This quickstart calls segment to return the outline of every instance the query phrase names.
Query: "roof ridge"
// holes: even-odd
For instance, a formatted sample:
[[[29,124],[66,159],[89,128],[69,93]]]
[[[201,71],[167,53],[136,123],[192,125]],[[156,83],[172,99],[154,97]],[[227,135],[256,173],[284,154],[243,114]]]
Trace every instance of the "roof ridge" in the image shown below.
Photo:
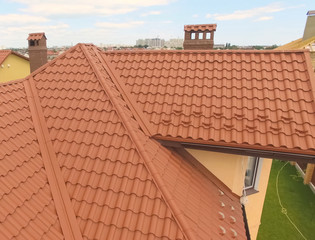
[[[131,110],[138,123],[140,124],[142,130],[144,131],[150,136],[154,135],[157,131],[153,131],[154,127],[154,125],[150,123],[146,116],[145,116],[143,111],[138,107],[138,105],[134,99],[131,95],[130,91],[127,90],[126,86],[127,85],[122,82],[124,81],[120,81],[116,80],[120,78],[114,66],[106,59],[105,60],[101,54],[100,56],[103,61],[103,66],[105,65],[107,73],[108,73],[111,78],[115,83],[115,86],[119,88],[120,91],[124,97],[125,101],[128,101],[128,106]]]
[[[160,54],[165,53],[165,54],[169,53],[178,54],[185,54],[189,53],[200,54],[200,53],[205,54],[212,53],[219,54],[228,53],[232,54],[241,53],[249,53],[247,54],[253,53],[257,54],[262,53],[260,54],[271,53],[283,53],[302,52],[306,52],[310,50],[304,49],[292,49],[294,50],[287,49],[281,50],[283,49],[262,50],[255,50],[237,49],[211,50],[167,50],[161,49],[163,50],[117,50],[105,52],[106,55],[112,55],[110,54],[116,55],[130,53],[136,54],[140,53],[147,54]]]
[[[101,71],[107,71],[107,69],[97,69],[96,64],[101,64],[102,59],[103,58],[99,59],[100,56],[95,52],[95,47],[92,45],[86,45],[81,47],[87,58],[93,68],[99,79],[101,84],[106,92],[106,93],[111,100],[117,111],[117,113],[120,117],[124,125],[140,156],[142,157],[144,165],[152,177],[153,181],[163,197],[166,204],[169,208],[174,218],[186,239],[196,240],[195,236],[189,225],[183,216],[184,214],[177,206],[174,202],[174,200],[170,193],[167,189],[160,175],[154,166],[143,145],[135,129],[142,130],[132,127],[130,123],[130,118],[127,117],[122,108],[123,106],[116,102],[115,97],[112,92],[104,81],[104,80],[101,76]],[[92,50],[96,57],[98,62],[92,62],[92,55],[88,51],[87,47],[91,46],[93,48]],[[110,78],[116,78],[113,74]],[[127,105],[128,109],[131,106]],[[134,113],[130,110],[133,115]],[[150,135],[145,134],[149,137]]]
[[[62,231],[64,235],[65,239],[74,239],[72,240],[82,239],[82,235],[78,225],[76,219],[71,203],[69,195],[66,189],[65,182],[63,181],[63,177],[58,162],[46,124],[42,109],[33,78],[29,77],[24,83],[25,90],[27,97],[31,114],[34,124],[34,130],[36,134],[39,147],[47,177],[50,186],[52,197],[54,201],[57,214],[61,224]]]
[[[98,60],[102,65],[102,66],[111,79],[113,82],[114,80],[115,85],[118,89],[124,100],[127,104],[133,115],[136,119],[141,128],[147,135],[152,136],[156,133],[151,131],[154,129],[154,126],[150,124],[146,117],[144,115],[143,111],[141,111],[135,101],[131,96],[129,92],[126,88],[124,83],[121,82],[123,81],[117,81],[118,78],[113,66],[110,65],[107,60],[102,57],[96,50],[98,49],[92,44],[87,44],[83,45],[83,44],[80,46],[86,46],[82,48],[86,55],[86,56],[91,56],[86,52],[89,51],[85,48],[89,46],[94,48],[92,50],[96,56]],[[89,57],[88,58],[88,60],[92,66],[94,66],[95,73],[99,79],[102,79],[100,71],[104,70],[102,69],[98,69]]]

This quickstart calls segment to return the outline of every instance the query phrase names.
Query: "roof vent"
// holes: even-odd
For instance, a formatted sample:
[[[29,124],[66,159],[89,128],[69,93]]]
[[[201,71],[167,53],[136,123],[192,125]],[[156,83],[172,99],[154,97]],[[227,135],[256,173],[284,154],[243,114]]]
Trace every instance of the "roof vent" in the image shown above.
[[[184,28],[185,33],[185,37],[183,45],[185,50],[202,50],[213,49],[214,41],[214,33],[216,30],[217,25],[215,24],[201,24],[197,25],[185,25]]]

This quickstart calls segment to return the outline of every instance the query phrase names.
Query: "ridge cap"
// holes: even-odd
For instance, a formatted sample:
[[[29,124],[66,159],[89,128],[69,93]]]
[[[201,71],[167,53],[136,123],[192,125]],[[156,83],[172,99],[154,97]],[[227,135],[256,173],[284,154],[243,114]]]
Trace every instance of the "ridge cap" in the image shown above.
[[[94,53],[95,53],[97,58],[100,62],[106,72],[114,83],[120,93],[123,97],[124,100],[131,111],[133,115],[136,119],[141,128],[147,135],[152,136],[156,133],[151,130],[149,130],[154,128],[147,119],[144,115],[143,111],[140,110],[137,105],[135,101],[136,100],[133,100],[131,95],[127,89],[126,90],[125,84],[120,81],[116,80],[118,79],[117,73],[114,69],[114,67],[109,64],[107,60],[102,57],[102,55],[97,52],[98,48],[94,45],[93,44],[90,44],[86,45],[82,45],[82,49],[92,67],[96,74],[99,81],[105,90],[106,90],[105,86],[102,83],[102,77],[100,76],[100,72],[90,58],[91,57],[86,48],[87,47],[89,46],[93,48]],[[112,97],[111,100],[113,101]]]
[[[89,50],[84,47],[82,49],[85,55],[90,63],[96,74],[104,90],[108,96],[111,100],[126,130],[132,141],[135,145],[135,147],[141,158],[147,170],[152,177],[154,183],[157,188],[160,192],[167,206],[171,212],[179,228],[182,232],[186,239],[192,240],[196,240],[196,239],[189,226],[183,216],[184,214],[176,205],[173,198],[168,190],[165,185],[165,184],[160,175],[154,166],[151,162],[151,158],[147,154],[142,142],[139,138],[138,134],[130,123],[130,119],[126,115],[121,106],[116,102],[115,98],[107,85],[104,81],[104,79],[100,76],[100,72],[92,61],[92,57],[87,51]],[[113,77],[107,72],[110,78]],[[144,131],[144,133],[148,138],[148,136]],[[149,138],[150,141],[154,141],[153,140]],[[130,110],[133,115],[134,113]],[[104,69],[107,71],[109,69]]]
[[[47,179],[55,207],[58,218],[59,219],[63,235],[66,240],[83,240],[82,235],[73,209],[71,203],[70,197],[67,191],[56,155],[56,153],[53,147],[52,142],[46,123],[45,117],[44,117],[41,105],[37,92],[33,77],[30,77],[23,82],[32,119],[34,125],[34,129],[39,146],[39,150],[42,156],[43,165],[46,172]]]

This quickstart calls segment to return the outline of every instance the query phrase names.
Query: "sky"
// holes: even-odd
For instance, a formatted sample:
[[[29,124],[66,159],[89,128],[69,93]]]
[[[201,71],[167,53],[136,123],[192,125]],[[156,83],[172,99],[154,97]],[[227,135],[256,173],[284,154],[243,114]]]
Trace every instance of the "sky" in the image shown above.
[[[135,45],[137,39],[152,38],[160,37],[166,40],[184,37],[184,25],[195,24],[217,24],[217,29],[214,35],[215,44],[231,43],[231,45],[281,45],[302,37],[307,17],[306,13],[310,10],[315,10],[314,0],[300,0],[275,1],[247,0],[238,1],[216,0],[135,0],[67,0],[0,0],[0,48],[16,48],[27,47],[27,38],[29,33],[42,32],[46,34],[48,47],[59,46],[71,46],[78,43],[109,44]]]

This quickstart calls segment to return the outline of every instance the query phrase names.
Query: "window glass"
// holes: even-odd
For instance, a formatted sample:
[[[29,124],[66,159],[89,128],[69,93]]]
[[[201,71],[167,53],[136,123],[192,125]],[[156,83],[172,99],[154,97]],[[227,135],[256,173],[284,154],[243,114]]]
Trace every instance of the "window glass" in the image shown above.
[[[203,39],[203,33],[199,33],[198,39]]]
[[[191,33],[191,39],[195,39],[196,35],[196,33]]]
[[[249,157],[249,158],[246,170],[245,177],[245,189],[252,188],[253,188],[255,184],[255,180],[257,171],[258,162],[259,158],[257,157]]]

